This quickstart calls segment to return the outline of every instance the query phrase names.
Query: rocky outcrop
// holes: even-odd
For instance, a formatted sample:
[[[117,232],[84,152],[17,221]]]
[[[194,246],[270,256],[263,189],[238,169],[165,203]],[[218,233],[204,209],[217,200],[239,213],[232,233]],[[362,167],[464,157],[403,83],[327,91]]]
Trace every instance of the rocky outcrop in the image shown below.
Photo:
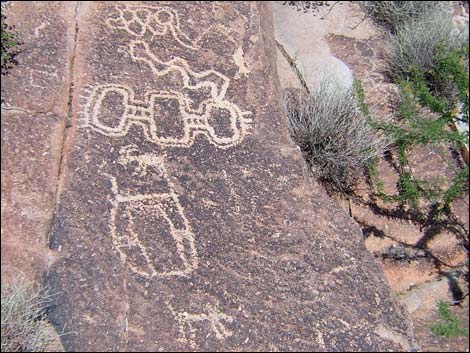
[[[303,79],[308,90],[313,91],[324,81],[332,81],[345,88],[351,88],[353,81],[353,73],[344,60],[331,50],[328,40],[329,35],[334,34],[339,36],[346,35],[359,39],[368,38],[377,32],[376,28],[364,16],[352,2],[334,3],[317,5],[317,12],[310,10],[301,11],[282,2],[273,2],[274,14],[274,27],[276,40],[280,49],[277,63],[282,87],[297,87],[297,82],[299,78]],[[285,57],[298,72],[297,76],[292,74],[292,68],[286,67]]]
[[[276,48],[273,36],[271,7],[268,3],[240,2],[227,3],[79,2],[76,9],[76,41],[74,45],[70,121],[60,176],[60,196],[49,245],[58,258],[47,271],[47,285],[59,295],[51,318],[58,329],[71,333],[62,337],[66,350],[104,351],[244,350],[248,351],[391,350],[410,350],[415,346],[409,321],[392,296],[381,272],[364,246],[360,229],[326,194],[324,190],[310,181],[300,150],[289,140],[276,71]]]
[[[1,11],[7,15],[7,22],[16,25],[19,34],[20,52],[17,56],[18,64],[1,77],[2,98],[1,117],[1,236],[2,281],[8,281],[23,277],[29,280],[41,281],[51,255],[45,250],[53,216],[64,134],[67,122],[71,67],[75,28],[74,14],[76,4],[65,2],[11,2]]]

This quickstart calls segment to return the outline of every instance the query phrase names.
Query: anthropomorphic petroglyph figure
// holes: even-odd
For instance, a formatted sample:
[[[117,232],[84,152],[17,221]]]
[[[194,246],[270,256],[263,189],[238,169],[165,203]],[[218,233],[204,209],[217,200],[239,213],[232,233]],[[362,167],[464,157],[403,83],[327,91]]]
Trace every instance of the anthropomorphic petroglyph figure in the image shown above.
[[[198,259],[195,244],[195,237],[176,193],[164,165],[164,157],[151,154],[139,154],[137,147],[132,145],[121,148],[119,163],[126,166],[132,165],[136,174],[143,177],[149,174],[153,177],[159,177],[160,181],[153,189],[159,189],[158,192],[144,193],[127,189],[125,193],[120,190],[117,178],[109,174],[103,174],[110,179],[113,193],[111,215],[109,222],[111,233],[112,241],[119,253],[122,261],[134,272],[147,278],[177,276],[187,276],[198,267]],[[144,232],[142,226],[148,219],[159,215],[160,223],[152,224],[153,234]],[[164,243],[171,249],[162,249],[163,244],[162,237],[165,230],[172,239],[171,243]],[[154,255],[157,254],[168,254],[167,258],[159,258]],[[148,249],[149,244],[153,244],[154,249]],[[159,228],[163,224],[167,229]]]
[[[179,339],[181,342],[189,344],[193,348],[197,348],[196,345],[195,340],[197,332],[194,326],[198,323],[206,323],[208,332],[213,333],[218,340],[223,340],[231,336],[232,334],[225,326],[223,322],[233,323],[233,317],[219,311],[217,302],[215,306],[208,303],[206,303],[204,312],[198,313],[177,312],[171,304],[167,304],[174,317],[177,322],[180,335]],[[208,337],[205,333],[204,337]]]

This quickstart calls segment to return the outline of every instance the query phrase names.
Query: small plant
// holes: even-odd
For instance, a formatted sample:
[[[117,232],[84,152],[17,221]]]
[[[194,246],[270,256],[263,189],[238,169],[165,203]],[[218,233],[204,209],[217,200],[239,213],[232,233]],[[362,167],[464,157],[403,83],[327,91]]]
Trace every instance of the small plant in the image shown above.
[[[12,27],[8,26],[5,21],[6,19],[2,11],[1,16],[1,70],[2,74],[11,67],[14,61],[14,57],[16,53],[15,48],[18,44],[18,34],[13,31]]]
[[[418,208],[420,199],[425,199],[435,204],[438,210],[442,210],[447,207],[457,198],[469,192],[469,173],[468,166],[457,171],[448,189],[443,190],[439,185],[414,177],[411,169],[408,164],[408,152],[413,146],[430,144],[445,143],[450,146],[456,148],[463,143],[468,143],[468,135],[457,131],[453,131],[447,128],[451,115],[447,108],[451,106],[447,101],[438,99],[431,94],[425,84],[421,95],[421,102],[425,96],[430,106],[434,106],[435,110],[441,112],[441,116],[433,119],[421,115],[422,106],[420,104],[420,99],[415,94],[410,81],[403,81],[400,86],[401,93],[400,102],[396,110],[398,121],[392,122],[377,121],[373,119],[364,100],[364,93],[361,82],[356,80],[354,84],[354,88],[359,107],[368,120],[369,124],[375,128],[382,131],[389,137],[398,156],[398,166],[399,172],[398,195],[389,195],[384,192],[384,185],[379,176],[377,165],[377,158],[370,159],[367,165],[368,177],[374,191],[374,195],[386,202],[397,202],[401,205],[406,203]]]
[[[345,89],[337,83],[324,81],[314,93],[294,96],[291,92],[285,96],[285,103],[291,136],[301,148],[307,161],[318,178],[339,191],[348,192],[354,183],[358,174],[369,161],[380,154],[388,145],[385,139],[376,135],[359,108],[352,89]]]
[[[396,33],[399,28],[405,23],[414,18],[418,18],[428,14],[433,11],[438,10],[442,11],[450,8],[450,2],[446,1],[360,1],[359,4],[364,9],[368,16],[378,23],[383,25],[393,33]]]
[[[444,205],[448,205],[458,198],[462,195],[469,192],[469,182],[470,178],[469,173],[469,167],[467,166],[459,171],[454,177],[451,185],[445,192],[443,196]]]
[[[428,327],[431,333],[437,336],[448,337],[464,337],[469,338],[469,332],[468,328],[462,328],[460,323],[456,316],[452,313],[448,304],[440,300],[437,305],[437,311],[439,319],[437,322],[433,323]]]
[[[448,207],[450,203],[468,191],[468,167],[458,171],[449,188],[445,191],[430,183],[414,178],[408,164],[407,154],[412,146],[443,143],[456,150],[469,143],[468,134],[449,130],[449,125],[457,118],[468,123],[469,112],[469,60],[468,29],[459,29],[454,26],[450,14],[436,7],[404,22],[396,29],[396,34],[389,37],[388,68],[391,78],[400,86],[401,96],[396,112],[398,120],[394,123],[374,123],[375,127],[383,131],[392,138],[397,148],[400,171],[399,188],[399,196],[394,198],[383,194],[379,183],[378,193],[384,199],[398,200],[402,203],[407,202],[417,206],[419,199],[424,198],[438,204],[438,210]],[[434,117],[423,113],[425,107],[434,113]],[[374,170],[369,168],[372,182]]]
[[[49,345],[52,341],[52,331],[44,324],[46,323],[45,310],[50,297],[44,292],[35,290],[32,284],[22,282],[18,282],[12,285],[1,285],[1,352],[38,352],[47,351]]]
[[[391,78],[395,81],[406,79],[411,75],[413,69],[417,69],[422,72],[426,72],[438,68],[438,59],[436,55],[439,49],[443,52],[450,52],[460,48],[466,44],[468,40],[468,29],[462,28],[458,29],[453,25],[452,20],[449,14],[442,11],[434,10],[420,17],[411,19],[398,27],[395,34],[389,36],[387,47],[388,56],[388,71]]]
[[[451,202],[468,191],[468,167],[457,171],[448,190],[443,190],[439,185],[414,177],[413,172],[408,163],[408,154],[414,145],[446,144],[455,150],[468,143],[468,134],[450,130],[449,126],[455,118],[468,123],[469,110],[468,41],[468,30],[456,29],[449,14],[436,6],[428,4],[427,10],[423,7],[420,15],[416,14],[405,19],[395,29],[395,33],[389,37],[388,52],[388,69],[390,76],[400,88],[400,100],[396,110],[396,118],[393,122],[373,121],[363,100],[364,95],[360,82],[356,82],[355,92],[361,109],[375,128],[384,132],[394,143],[398,157],[399,178],[397,195],[386,195],[383,190],[383,184],[378,176],[376,161],[371,159],[368,166],[369,178],[374,188],[375,195],[388,202],[397,202],[401,205],[406,203],[415,207],[419,207],[419,201],[423,199],[430,201],[441,211],[449,206]],[[409,2],[387,2],[387,6],[409,6],[404,4]],[[430,114],[426,109],[430,110],[434,114]]]

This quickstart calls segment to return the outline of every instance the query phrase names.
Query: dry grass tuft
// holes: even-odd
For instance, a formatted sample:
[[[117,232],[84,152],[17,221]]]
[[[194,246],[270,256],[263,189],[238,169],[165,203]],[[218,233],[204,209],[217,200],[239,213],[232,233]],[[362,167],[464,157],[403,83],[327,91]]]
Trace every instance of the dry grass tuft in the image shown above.
[[[301,148],[307,161],[316,177],[337,191],[348,192],[354,184],[360,172],[366,165],[368,161],[381,154],[389,144],[384,138],[377,135],[369,125],[366,118],[359,110],[358,103],[352,89],[347,89],[334,82],[324,81],[317,91],[308,95],[290,92],[285,95],[285,106],[288,117],[289,127],[292,138]]]
[[[408,78],[412,69],[416,68],[423,72],[436,68],[436,54],[439,48],[443,49],[450,52],[464,46],[468,40],[468,28],[456,28],[451,18],[448,13],[441,11],[432,11],[419,18],[412,19],[405,23],[397,30],[396,34],[389,37],[387,48],[388,50],[388,70],[391,77],[396,81]]]
[[[14,284],[1,286],[1,352],[42,352],[47,351],[48,347],[53,341],[53,333],[50,328],[46,324],[46,310],[52,297],[44,291],[36,290],[33,284],[23,281],[18,281]]]

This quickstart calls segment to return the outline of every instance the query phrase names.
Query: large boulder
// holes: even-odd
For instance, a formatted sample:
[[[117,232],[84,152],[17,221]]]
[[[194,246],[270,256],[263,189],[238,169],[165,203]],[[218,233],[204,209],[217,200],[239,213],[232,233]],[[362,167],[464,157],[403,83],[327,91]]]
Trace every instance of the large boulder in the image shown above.
[[[76,36],[69,62],[72,72],[70,122],[58,180],[60,195],[52,228],[50,248],[58,258],[48,269],[46,281],[58,304],[50,316],[59,331],[69,333],[61,338],[67,350],[100,351],[234,350],[307,351],[330,350],[409,350],[415,348],[411,325],[391,293],[380,270],[364,246],[360,228],[310,179],[299,149],[289,139],[275,67],[276,56],[270,4],[250,2],[171,2],[80,2],[74,5],[75,21],[66,28]],[[60,19],[59,12],[46,18],[52,26]],[[45,95],[43,104],[54,97]]]

